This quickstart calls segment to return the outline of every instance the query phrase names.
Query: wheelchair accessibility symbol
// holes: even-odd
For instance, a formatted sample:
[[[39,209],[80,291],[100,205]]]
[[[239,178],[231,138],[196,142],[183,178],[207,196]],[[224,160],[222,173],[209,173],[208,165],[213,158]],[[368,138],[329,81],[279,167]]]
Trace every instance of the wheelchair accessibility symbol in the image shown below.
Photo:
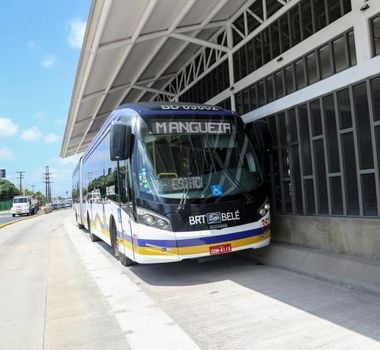
[[[211,189],[212,196],[217,197],[222,196],[223,194],[223,189],[222,185],[218,184],[214,184],[216,185],[210,185]]]

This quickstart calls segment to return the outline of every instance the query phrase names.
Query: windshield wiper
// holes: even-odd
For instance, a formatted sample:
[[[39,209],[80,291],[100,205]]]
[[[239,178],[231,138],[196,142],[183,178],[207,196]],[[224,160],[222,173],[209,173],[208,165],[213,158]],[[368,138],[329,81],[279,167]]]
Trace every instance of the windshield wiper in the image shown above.
[[[213,159],[215,159],[220,167],[224,170],[229,180],[236,185],[245,197],[248,205],[254,201],[252,196],[246,191],[241,183],[238,179],[234,177],[230,170],[225,166],[222,160],[215,150],[210,148],[211,147],[207,147],[208,150]]]

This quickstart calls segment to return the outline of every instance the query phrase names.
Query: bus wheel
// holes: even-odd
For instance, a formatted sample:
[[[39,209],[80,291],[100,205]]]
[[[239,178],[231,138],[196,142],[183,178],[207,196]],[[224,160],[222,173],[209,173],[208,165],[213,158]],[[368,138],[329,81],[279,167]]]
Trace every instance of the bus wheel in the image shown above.
[[[126,256],[123,254],[119,253],[119,259],[122,265],[125,266],[132,266],[137,264],[136,262],[130,259]]]
[[[110,235],[112,250],[114,256],[117,257],[119,256],[119,250],[117,236],[117,231],[115,222],[113,218],[114,217],[111,217],[110,222]]]
[[[95,242],[99,240],[99,238],[91,232],[91,223],[90,218],[88,212],[87,215],[87,222],[88,230],[91,242]]]
[[[119,251],[119,245],[117,239],[117,231],[115,222],[113,218],[111,218],[110,225],[110,232],[111,242],[113,254],[114,256],[119,258],[120,263],[124,266],[131,266],[135,264],[135,262],[134,261],[130,259]]]

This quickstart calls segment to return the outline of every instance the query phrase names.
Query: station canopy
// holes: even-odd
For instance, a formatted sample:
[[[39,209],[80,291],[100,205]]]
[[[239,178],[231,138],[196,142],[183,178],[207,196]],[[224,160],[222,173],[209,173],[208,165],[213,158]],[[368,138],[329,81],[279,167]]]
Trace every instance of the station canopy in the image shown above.
[[[61,150],[61,156],[66,157],[82,152],[86,149],[112,110],[122,103],[144,101],[151,101],[160,94],[170,100],[178,96],[178,91],[169,91],[163,89],[194,55],[200,49],[206,47],[224,54],[228,52],[227,40],[219,43],[208,40],[227,25],[242,6],[253,4],[253,0],[107,0],[93,0],[90,11],[72,95],[68,118]]]

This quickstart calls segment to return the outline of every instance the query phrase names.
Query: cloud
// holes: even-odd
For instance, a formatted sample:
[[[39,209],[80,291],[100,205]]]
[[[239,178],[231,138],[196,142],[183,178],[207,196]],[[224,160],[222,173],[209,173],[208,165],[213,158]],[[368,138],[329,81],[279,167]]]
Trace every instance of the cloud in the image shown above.
[[[14,154],[12,150],[6,147],[2,147],[4,148],[0,148],[0,160],[5,161],[11,161],[15,159],[15,158]]]
[[[33,141],[38,139],[42,137],[42,133],[39,129],[38,127],[31,127],[31,128],[24,130],[21,135],[21,138],[26,141]]]
[[[81,49],[82,44],[86,26],[86,22],[79,18],[73,18],[67,23],[68,31],[69,29],[69,34],[67,40],[68,43],[70,47],[75,48]]]
[[[53,68],[56,64],[57,60],[57,57],[53,55],[49,54],[47,56],[46,54],[41,62],[41,65],[45,68],[49,69]]]
[[[65,158],[54,158],[50,159],[50,162],[61,165],[65,166],[69,165],[71,166],[75,166],[78,162],[83,153],[81,153]]]
[[[44,142],[48,144],[55,143],[59,140],[59,137],[54,133],[49,133],[44,136]]]
[[[0,137],[7,137],[12,136],[17,133],[18,127],[18,125],[14,123],[11,119],[0,117]]]

